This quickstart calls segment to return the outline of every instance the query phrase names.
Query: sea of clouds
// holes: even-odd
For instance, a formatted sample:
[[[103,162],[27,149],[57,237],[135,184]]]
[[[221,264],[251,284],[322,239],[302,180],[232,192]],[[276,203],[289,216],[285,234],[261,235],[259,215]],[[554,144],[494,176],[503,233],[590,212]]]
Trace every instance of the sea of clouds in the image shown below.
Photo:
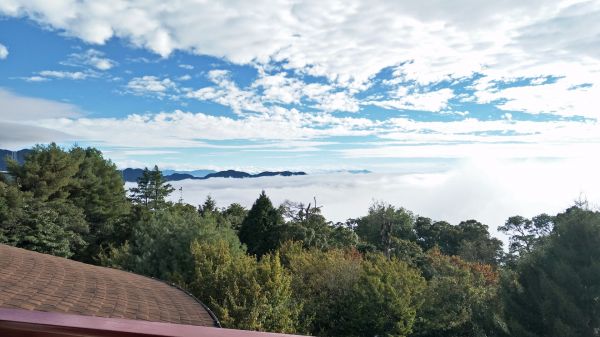
[[[184,202],[196,205],[201,204],[209,194],[217,201],[218,206],[223,207],[235,202],[250,207],[263,189],[277,206],[285,200],[309,203],[315,196],[325,215],[331,221],[341,221],[366,214],[369,207],[375,199],[406,208],[419,215],[430,217],[436,220],[445,220],[455,224],[463,220],[476,219],[488,225],[492,233],[498,236],[496,228],[504,223],[509,216],[518,215],[529,217],[542,213],[555,214],[562,211],[581,198],[588,199],[592,208],[600,198],[600,179],[598,175],[600,164],[594,160],[548,160],[530,160],[468,161],[446,171],[431,173],[376,173],[364,174],[332,173],[287,177],[268,177],[248,179],[235,179],[217,178],[205,180],[187,180],[170,183],[177,189],[183,187],[182,192],[174,192],[170,198],[176,202],[182,194]]]

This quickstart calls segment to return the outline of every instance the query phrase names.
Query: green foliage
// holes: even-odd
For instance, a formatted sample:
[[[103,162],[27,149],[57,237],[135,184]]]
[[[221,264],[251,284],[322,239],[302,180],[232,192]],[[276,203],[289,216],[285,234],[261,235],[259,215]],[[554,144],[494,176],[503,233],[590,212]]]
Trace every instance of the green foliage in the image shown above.
[[[102,254],[100,260],[103,265],[115,267],[177,283],[183,287],[193,279],[194,261],[189,249],[194,241],[208,242],[225,241],[233,248],[240,249],[240,244],[233,230],[228,228],[218,227],[216,223],[200,217],[194,208],[181,205],[177,205],[172,207],[145,214],[134,224],[130,242],[122,246],[112,248],[109,252]]]
[[[367,215],[356,220],[356,232],[360,239],[367,243],[372,245],[385,254],[388,258],[394,254],[396,239],[415,240],[413,229],[414,217],[410,212],[402,208],[397,208],[391,205],[380,202],[376,202],[370,207]]]
[[[467,262],[456,256],[451,257],[442,254],[439,249],[435,248],[427,254],[426,263],[423,267],[424,273],[428,279],[426,291],[424,293],[424,303],[419,312],[413,336],[425,337],[466,336],[478,337],[502,335],[502,320],[500,316],[500,303],[497,295],[499,279],[498,274],[491,265]]]
[[[70,257],[84,249],[86,244],[83,238],[88,230],[82,211],[69,203],[51,202],[43,203],[33,199],[27,199],[18,209],[13,209],[9,217],[5,217],[0,227],[0,243],[6,244],[53,255],[64,257]],[[0,201],[0,204],[6,204],[6,198],[4,201]]]
[[[282,266],[278,254],[272,255],[266,255],[259,261],[252,257],[245,255],[242,251],[234,249],[226,242],[220,241],[209,243],[198,241],[192,246],[192,252],[195,263],[195,278],[191,286],[193,293],[207,302],[219,318],[221,323],[224,327],[240,329],[289,333],[296,332],[299,324],[298,318],[302,305],[292,299],[291,276]]]
[[[380,254],[371,255],[365,259],[356,251],[331,250],[323,251],[315,249],[303,250],[299,244],[287,243],[282,247],[282,257],[293,276],[293,288],[298,300],[305,303],[301,320],[307,325],[304,332],[320,336],[406,336],[411,330],[419,303],[420,293],[423,289],[424,283],[417,270],[411,268],[406,264],[396,259],[389,260]]]
[[[503,255],[502,242],[498,239],[491,237],[487,226],[475,220],[468,220],[458,224],[457,228],[459,232],[459,242],[460,242],[457,255],[466,260],[472,262],[478,262],[486,264],[496,265]]]
[[[158,210],[167,206],[168,204],[165,199],[167,197],[175,190],[171,185],[167,183],[159,168],[155,165],[152,170],[145,168],[142,176],[138,179],[136,187],[130,189],[130,198],[134,204],[150,210]]]
[[[255,202],[240,226],[239,235],[240,241],[246,245],[250,254],[260,256],[273,251],[278,247],[281,240],[280,236],[283,219],[279,210],[273,207],[271,200],[267,196],[263,190],[259,197]]]
[[[280,211],[288,221],[279,230],[279,237],[281,242],[290,241],[302,242],[304,248],[316,248],[324,250],[334,248],[352,247],[357,245],[358,241],[358,237],[353,230],[344,224],[340,223],[333,225],[321,214],[321,208],[315,206],[310,203],[306,206],[302,203],[295,203],[287,201],[280,206]]]
[[[509,218],[503,226],[498,227],[498,230],[509,235],[509,255],[512,260],[514,260],[518,257],[531,252],[535,247],[543,242],[552,231],[554,221],[554,217],[545,214],[541,214],[531,219],[528,219],[521,216],[514,216]]]
[[[80,161],[79,169],[68,186],[69,194],[69,200],[77,207],[83,210],[86,220],[89,224],[90,231],[86,239],[89,244],[85,252],[76,258],[90,262],[100,253],[102,245],[116,244],[121,243],[120,237],[115,233],[125,220],[125,216],[129,213],[130,205],[126,197],[123,180],[115,165],[109,160],[103,158],[102,154],[99,150],[92,148],[83,149],[78,146],[70,150],[70,155]]]
[[[447,255],[457,255],[468,261],[496,265],[501,259],[503,255],[502,242],[498,239],[491,237],[487,226],[475,220],[470,220],[464,221],[455,226],[443,221],[432,222],[429,218],[420,217],[416,220],[414,229],[416,236],[416,241],[424,251],[437,247],[443,253]]]
[[[223,219],[223,223],[227,226],[237,231],[240,229],[243,221],[246,217],[249,211],[238,203],[232,203],[226,208],[222,210],[221,214]]]
[[[91,262],[100,250],[100,244],[110,244],[114,236],[114,227],[129,210],[129,203],[126,198],[122,179],[114,164],[103,158],[101,153],[97,149],[74,147],[68,152],[53,143],[47,146],[37,145],[25,159],[24,165],[20,165],[14,161],[9,161],[10,184],[5,189],[5,201],[14,205],[3,211],[0,203],[0,218],[3,218],[3,228],[10,228],[10,242],[18,246],[51,253],[56,255],[67,256]],[[21,200],[21,206],[14,204],[17,199]],[[22,193],[21,197],[15,197],[17,192]]]
[[[554,230],[545,244],[538,246],[519,261],[513,273],[508,273],[504,283],[504,298],[509,328],[513,336],[535,337],[533,336],[558,337],[600,336],[600,261],[600,213],[573,207],[556,217]]]
[[[433,222],[430,218],[418,217],[415,223],[416,242],[420,245],[424,252],[436,247],[443,253],[447,255],[457,255],[459,250],[460,243],[459,238],[460,234],[458,228],[444,221],[439,221]]]
[[[7,160],[9,174],[13,176],[21,190],[31,192],[36,199],[43,202],[48,201],[68,199],[69,194],[69,190],[68,186],[73,183],[73,178],[79,169],[82,159],[72,156],[54,143],[47,146],[37,145],[32,150],[27,156],[23,165],[19,165],[15,160]]]

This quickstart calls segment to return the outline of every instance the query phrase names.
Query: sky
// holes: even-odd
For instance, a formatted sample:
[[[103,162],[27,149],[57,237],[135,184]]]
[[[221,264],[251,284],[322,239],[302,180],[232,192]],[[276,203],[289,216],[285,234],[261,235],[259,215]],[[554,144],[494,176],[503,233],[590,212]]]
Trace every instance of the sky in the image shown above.
[[[577,189],[590,194],[598,175],[588,168],[598,166],[600,131],[600,1],[523,0],[487,1],[462,0],[384,1],[380,0],[310,1],[297,0],[217,1],[187,0],[172,1],[0,0],[0,147],[15,150],[53,141],[67,147],[74,144],[97,147],[120,167],[142,167],[156,164],[165,169],[301,170],[312,173],[362,169],[385,175],[451,175],[461,171],[467,179],[475,168],[510,175],[506,181],[485,175],[500,191],[512,178],[537,177],[567,181],[577,175]],[[558,176],[538,175],[542,172],[555,172]],[[542,193],[542,199],[550,201],[550,193]],[[519,182],[527,186],[528,180],[514,179]]]

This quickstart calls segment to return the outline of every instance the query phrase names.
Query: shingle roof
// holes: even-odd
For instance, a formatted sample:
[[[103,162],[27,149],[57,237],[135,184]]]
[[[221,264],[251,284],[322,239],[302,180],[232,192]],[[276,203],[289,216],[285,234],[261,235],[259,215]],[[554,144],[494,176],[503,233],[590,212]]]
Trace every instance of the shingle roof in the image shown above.
[[[66,259],[0,244],[0,308],[10,308],[52,312],[57,312],[109,318],[120,318],[159,322],[206,326],[217,326],[217,322],[206,308],[192,297],[179,289],[157,280],[124,271],[90,265]]]

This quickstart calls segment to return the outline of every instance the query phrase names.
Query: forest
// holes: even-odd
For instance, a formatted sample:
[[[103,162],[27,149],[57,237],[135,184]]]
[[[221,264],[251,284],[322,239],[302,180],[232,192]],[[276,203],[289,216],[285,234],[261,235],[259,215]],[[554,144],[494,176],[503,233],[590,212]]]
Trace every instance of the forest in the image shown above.
[[[332,337],[387,336],[435,337],[500,336],[539,337],[600,336],[600,213],[580,201],[559,214],[541,214],[532,218],[512,215],[499,229],[510,238],[505,251],[502,241],[491,236],[488,226],[470,218],[457,224],[418,215],[398,205],[375,201],[365,215],[339,223],[328,221],[314,200],[288,201],[275,206],[263,190],[249,210],[236,203],[220,209],[209,195],[201,206],[166,201],[174,189],[167,183],[158,167],[146,169],[134,188],[127,190],[116,166],[97,149],[77,147],[67,149],[52,144],[35,146],[22,164],[8,159],[7,173],[0,173],[0,243],[99,265],[131,271],[173,283],[188,291],[214,311],[223,327]]]

